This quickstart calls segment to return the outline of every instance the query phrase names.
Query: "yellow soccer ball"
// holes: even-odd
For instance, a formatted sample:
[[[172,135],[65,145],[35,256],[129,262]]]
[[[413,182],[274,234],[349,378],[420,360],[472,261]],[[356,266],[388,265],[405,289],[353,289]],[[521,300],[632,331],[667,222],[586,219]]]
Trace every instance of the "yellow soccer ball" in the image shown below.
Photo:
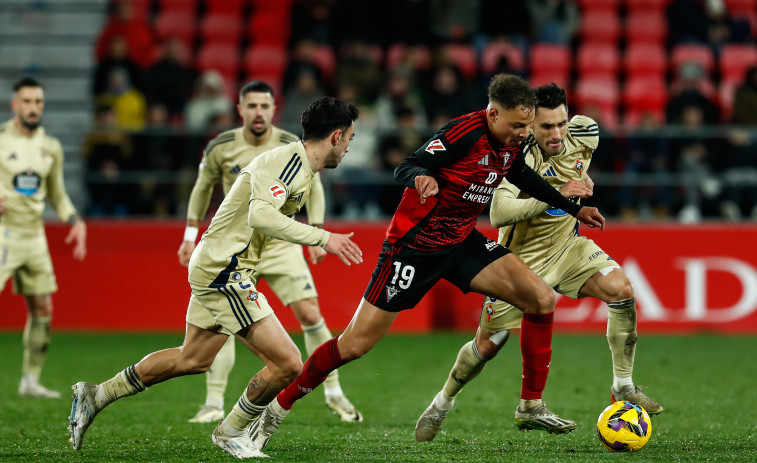
[[[618,401],[605,408],[599,416],[597,424],[597,432],[600,442],[608,449],[616,452],[637,451],[643,448],[650,438],[652,431],[652,424],[648,413],[638,404],[627,401]]]

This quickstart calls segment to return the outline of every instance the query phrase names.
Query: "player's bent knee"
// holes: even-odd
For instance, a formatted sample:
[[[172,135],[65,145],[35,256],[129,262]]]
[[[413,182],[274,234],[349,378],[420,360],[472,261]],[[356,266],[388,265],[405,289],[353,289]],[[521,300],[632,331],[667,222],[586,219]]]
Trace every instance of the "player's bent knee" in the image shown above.
[[[545,284],[543,289],[542,288],[534,294],[534,303],[535,309],[533,313],[541,314],[545,314],[553,312],[555,307],[556,301],[555,293],[550,287]]]
[[[277,380],[285,384],[290,384],[302,373],[303,365],[302,359],[298,357],[291,357],[278,363],[274,368],[270,368],[271,372],[273,373]]]

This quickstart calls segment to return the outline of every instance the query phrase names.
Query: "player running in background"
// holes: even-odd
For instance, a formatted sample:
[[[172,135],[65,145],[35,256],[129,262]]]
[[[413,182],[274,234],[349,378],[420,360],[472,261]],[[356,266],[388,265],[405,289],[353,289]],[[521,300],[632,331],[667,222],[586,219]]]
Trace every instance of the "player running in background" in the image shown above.
[[[535,96],[527,82],[513,75],[499,74],[492,78],[488,91],[489,103],[487,108],[452,120],[396,168],[395,179],[407,187],[392,220],[375,270],[352,320],[342,335],[318,347],[308,359],[299,378],[283,390],[251,427],[253,440],[258,448],[263,448],[296,401],[317,387],[331,371],[367,353],[386,333],[401,311],[413,308],[440,279],[448,280],[464,292],[472,291],[511,303],[524,312],[521,342],[525,378],[521,394],[524,400],[540,399],[546,383],[551,355],[552,324],[555,299],[553,290],[508,249],[488,239],[475,228],[476,221],[485,208],[503,177],[536,197],[565,210],[590,226],[604,227],[604,219],[596,208],[582,207],[566,199],[524,163],[521,145],[534,118]],[[543,407],[535,407],[522,412],[559,420],[555,414]]]
[[[348,150],[358,112],[355,106],[325,96],[307,107],[302,115],[303,141],[283,145],[255,158],[250,164],[242,169],[204,234],[189,263],[189,282],[192,292],[187,310],[185,339],[182,346],[153,352],[101,384],[75,383],[69,428],[74,449],[81,448],[84,434],[98,413],[115,400],[142,392],[149,386],[180,376],[206,372],[228,337],[233,335],[265,363],[265,367],[255,375],[228,415],[213,431],[212,438],[214,444],[237,458],[248,458],[266,456],[253,447],[246,428],[284,387],[300,374],[302,366],[301,354],[276,317],[266,299],[254,286],[253,275],[265,246],[271,236],[309,246],[321,246],[347,264],[362,262],[361,251],[350,239],[352,234],[338,234],[298,222],[291,217],[307,200],[316,172],[324,168],[335,168]]]
[[[28,314],[23,336],[24,353],[19,395],[29,397],[59,398],[61,393],[46,388],[38,382],[50,342],[50,328],[53,309],[51,294],[58,289],[44,229],[43,214],[46,199],[60,218],[72,225],[65,243],[74,242],[73,257],[82,261],[86,255],[86,225],[77,213],[65,190],[63,176],[64,156],[60,141],[46,134],[41,124],[45,101],[43,86],[33,78],[24,77],[14,85],[11,106],[15,117],[0,127],[0,291],[13,276],[14,292],[25,296]]]
[[[184,239],[178,251],[180,263],[187,266],[195,246],[199,224],[206,216],[215,184],[221,179],[224,194],[228,193],[239,171],[257,156],[273,148],[299,140],[297,136],[272,125],[275,109],[273,90],[267,83],[252,80],[240,89],[238,110],[244,126],[222,133],[210,141],[204,152],[196,182],[190,195]],[[332,336],[320,312],[315,284],[299,244],[273,238],[266,246],[253,276],[254,281],[264,278],[285,306],[291,307],[303,331],[307,355]],[[216,422],[224,418],[224,397],[229,375],[235,361],[234,337],[229,337],[206,374],[206,401],[190,422]],[[345,396],[339,382],[338,371],[334,371],[326,380],[324,390],[327,406],[345,421],[362,421],[362,416]],[[309,223],[322,229],[325,213],[325,200],[320,175],[316,173],[306,207]],[[312,264],[322,261],[326,253],[320,246],[307,247]]]
[[[491,223],[499,229],[499,242],[515,253],[550,286],[563,295],[574,298],[594,297],[608,303],[607,336],[612,357],[614,381],[611,388],[612,400],[628,400],[640,404],[651,414],[663,412],[660,404],[650,399],[633,383],[632,376],[637,338],[634,290],[629,280],[617,263],[592,241],[578,234],[578,223],[563,210],[554,208],[522,191],[509,181],[503,181],[494,194],[491,211]],[[598,144],[598,125],[586,116],[574,116],[569,122],[566,91],[554,84],[536,87],[537,105],[532,135],[526,141],[524,151],[526,163],[568,198],[577,198],[586,186],[593,191],[593,184],[587,174],[593,153]],[[485,297],[478,330],[474,339],[463,346],[444,386],[418,420],[415,431],[416,441],[430,441],[435,437],[461,389],[482,371],[487,361],[494,358],[507,341],[511,330],[521,328],[522,314],[516,307],[501,300]],[[516,412],[516,422],[519,427],[543,429],[552,432],[560,432],[564,425],[547,418],[530,424]]]

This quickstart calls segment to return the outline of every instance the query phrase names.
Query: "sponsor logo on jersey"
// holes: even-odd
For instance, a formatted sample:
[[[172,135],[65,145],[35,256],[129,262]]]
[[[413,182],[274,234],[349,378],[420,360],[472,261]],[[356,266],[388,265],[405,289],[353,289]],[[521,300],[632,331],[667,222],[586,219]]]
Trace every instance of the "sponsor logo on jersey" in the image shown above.
[[[489,164],[489,156],[488,154],[486,155],[478,161],[478,164],[481,165],[488,166]]]
[[[555,170],[552,166],[549,166],[542,176],[545,177],[557,177],[557,174]]]
[[[494,249],[498,246],[498,243],[494,241],[490,240],[487,240],[487,242],[485,245],[485,246],[488,251],[492,251]]]
[[[583,174],[582,173],[584,166],[583,162],[579,159],[578,158],[574,167],[577,172],[578,172],[579,176]]]
[[[545,211],[548,215],[556,217],[567,215],[567,212],[562,209],[558,208],[550,208]]]
[[[435,151],[444,151],[447,149],[446,148],[441,141],[442,140],[437,139],[435,140],[434,140],[426,147],[425,151],[432,154],[435,154]]]
[[[486,186],[475,184],[471,184],[466,192],[462,194],[462,198],[472,202],[483,204],[487,204],[491,198],[496,188],[492,186]]]
[[[282,187],[279,185],[274,185],[269,188],[269,189],[274,199],[279,199],[283,196],[286,195],[286,190]]]
[[[606,253],[603,251],[598,251],[590,255],[589,259],[590,261]],[[610,260],[612,259],[607,259]]]
[[[399,291],[396,287],[392,286],[386,286],[386,293],[387,301],[389,301],[395,296],[399,293]]]
[[[17,174],[13,179],[13,184],[16,191],[23,195],[28,196],[34,195],[39,190],[42,180],[40,175],[30,170],[26,170],[28,171]]]

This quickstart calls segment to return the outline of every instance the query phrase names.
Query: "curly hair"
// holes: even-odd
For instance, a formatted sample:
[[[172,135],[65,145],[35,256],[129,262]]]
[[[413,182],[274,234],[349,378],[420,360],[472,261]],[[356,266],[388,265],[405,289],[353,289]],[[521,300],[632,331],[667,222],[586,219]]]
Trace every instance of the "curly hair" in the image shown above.
[[[537,100],[537,108],[541,107],[549,109],[555,109],[564,104],[567,109],[567,95],[565,89],[562,88],[554,83],[550,83],[536,88],[534,89]]]
[[[505,110],[509,110],[519,108],[535,108],[537,100],[534,91],[526,81],[514,74],[496,74],[491,80],[488,89],[488,95],[489,101],[501,105]]]

